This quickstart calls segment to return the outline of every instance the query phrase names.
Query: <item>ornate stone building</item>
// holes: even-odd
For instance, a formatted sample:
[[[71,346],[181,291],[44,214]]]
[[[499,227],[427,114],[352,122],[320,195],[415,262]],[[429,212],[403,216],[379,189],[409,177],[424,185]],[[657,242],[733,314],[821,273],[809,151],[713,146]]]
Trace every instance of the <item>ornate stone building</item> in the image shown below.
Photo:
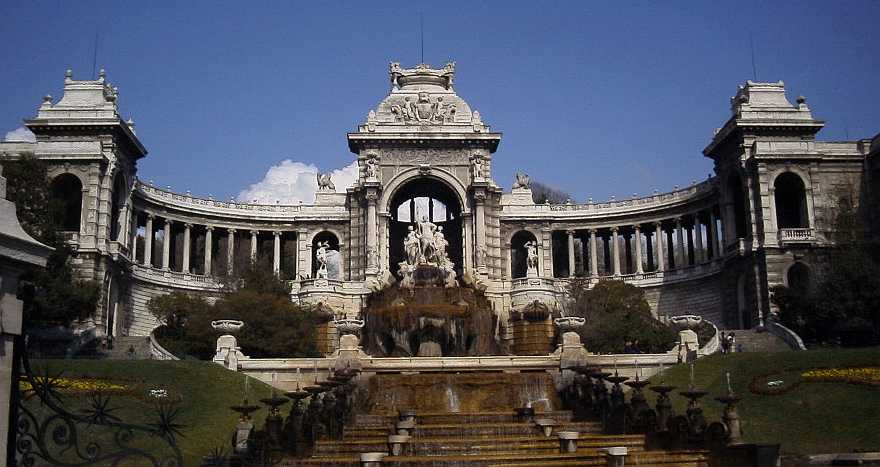
[[[656,315],[697,313],[726,328],[749,328],[759,325],[772,311],[768,290],[775,284],[807,283],[822,263],[823,254],[833,243],[831,228],[834,207],[843,197],[877,210],[878,139],[838,142],[816,141],[824,122],[814,118],[803,97],[790,104],[782,83],[745,83],[731,100],[731,117],[715,134],[703,153],[715,162],[715,176],[690,186],[648,196],[580,204],[534,204],[527,175],[519,174],[513,190],[506,190],[492,176],[492,162],[501,138],[453,89],[454,64],[436,70],[424,65],[408,70],[392,63],[390,93],[347,138],[360,170],[356,184],[337,194],[329,177],[322,177],[313,205],[266,205],[202,198],[161,188],[137,179],[137,162],[147,154],[131,123],[120,119],[116,92],[102,72],[97,80],[75,80],[68,70],[62,98],[56,103],[49,95],[26,125],[36,136],[36,143],[0,143],[0,157],[10,160],[29,153],[49,163],[52,193],[67,206],[61,228],[76,250],[75,263],[79,276],[102,283],[103,294],[94,322],[101,334],[146,336],[157,324],[145,307],[149,298],[178,289],[214,295],[221,289],[219,278],[256,259],[292,283],[292,301],[327,304],[339,314],[358,315],[370,294],[404,274],[411,258],[407,245],[410,228],[430,224],[432,232],[442,231],[447,264],[457,280],[484,289],[509,336],[511,313],[537,300],[559,308],[570,276],[582,276],[594,283],[615,277],[643,288]]]

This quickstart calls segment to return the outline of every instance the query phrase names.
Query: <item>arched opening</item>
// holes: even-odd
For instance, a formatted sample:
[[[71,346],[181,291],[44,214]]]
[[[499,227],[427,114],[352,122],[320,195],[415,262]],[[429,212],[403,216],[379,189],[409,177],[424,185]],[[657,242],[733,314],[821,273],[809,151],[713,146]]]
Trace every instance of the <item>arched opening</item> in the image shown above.
[[[339,250],[339,240],[337,236],[331,232],[327,231],[323,231],[315,235],[312,241],[312,277],[317,278],[321,278],[334,279],[338,280],[342,279],[342,265],[341,256]]]
[[[396,276],[399,270],[399,263],[406,261],[404,242],[410,227],[416,228],[415,224],[423,220],[427,220],[436,226],[439,231],[442,227],[442,233],[448,243],[446,252],[453,265],[457,276],[461,277],[463,269],[461,205],[454,191],[441,181],[428,178],[422,178],[404,184],[392,198],[389,207],[391,218],[389,228],[389,249],[390,269]]]
[[[786,277],[788,287],[796,293],[801,294],[808,292],[810,285],[810,270],[808,266],[800,262],[796,262],[788,269]]]
[[[728,192],[732,197],[734,213],[735,238],[747,238],[747,222],[745,194],[741,178],[738,173],[734,172],[728,178]]]
[[[82,204],[82,185],[79,179],[75,176],[71,174],[61,174],[53,179],[50,186],[52,207],[52,215],[55,226],[62,231],[69,231],[78,232],[80,228]]]
[[[789,171],[778,176],[774,183],[774,191],[777,222],[777,228],[809,228],[809,220],[807,215],[805,186],[802,179],[796,174]]]
[[[124,177],[118,174],[115,178],[112,196],[111,212],[110,239],[119,241],[119,236],[122,230],[120,223],[126,203],[128,197],[127,188]]]
[[[530,231],[520,231],[513,235],[510,242],[511,248],[510,254],[511,274],[512,279],[527,277],[528,271],[527,259],[528,255],[526,244],[529,242],[533,242],[537,243],[536,238]]]

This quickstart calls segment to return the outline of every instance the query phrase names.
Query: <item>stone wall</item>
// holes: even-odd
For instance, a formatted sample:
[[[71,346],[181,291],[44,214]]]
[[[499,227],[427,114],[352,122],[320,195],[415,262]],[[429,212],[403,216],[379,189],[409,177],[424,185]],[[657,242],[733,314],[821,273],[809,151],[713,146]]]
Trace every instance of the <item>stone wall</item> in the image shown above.
[[[688,314],[694,314],[702,316],[721,328],[723,322],[721,276],[716,274],[712,276],[670,284],[644,288],[645,296],[655,316],[661,317]]]

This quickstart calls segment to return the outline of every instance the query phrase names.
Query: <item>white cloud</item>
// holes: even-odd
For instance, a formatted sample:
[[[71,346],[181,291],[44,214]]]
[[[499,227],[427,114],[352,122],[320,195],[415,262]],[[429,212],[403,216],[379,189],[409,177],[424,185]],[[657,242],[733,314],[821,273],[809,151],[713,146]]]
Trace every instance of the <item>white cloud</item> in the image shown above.
[[[20,127],[16,129],[8,132],[7,132],[5,136],[4,141],[9,142],[36,142],[35,135],[30,130],[24,127]]]
[[[296,204],[300,202],[310,204],[314,202],[314,196],[317,189],[317,181],[316,176],[319,170],[315,165],[286,159],[277,165],[270,167],[261,181],[240,192],[237,198],[243,202],[254,202],[266,204],[275,204],[277,200],[282,204]],[[358,176],[358,165],[356,161],[344,168],[331,171],[331,179],[335,186],[337,192],[345,193],[346,188],[354,184]]]

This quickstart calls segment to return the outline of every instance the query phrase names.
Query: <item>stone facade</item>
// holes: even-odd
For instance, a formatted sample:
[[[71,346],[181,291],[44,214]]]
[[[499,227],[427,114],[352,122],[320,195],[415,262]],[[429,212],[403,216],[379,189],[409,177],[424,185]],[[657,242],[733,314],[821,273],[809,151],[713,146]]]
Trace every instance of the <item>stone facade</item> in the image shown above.
[[[510,192],[492,178],[492,162],[501,139],[454,90],[454,63],[437,70],[422,64],[409,70],[392,63],[390,93],[346,139],[359,164],[359,179],[343,193],[320,189],[312,205],[265,205],[202,198],[161,188],[137,179],[137,162],[147,154],[130,123],[119,118],[116,92],[102,72],[97,80],[74,80],[71,71],[66,74],[64,96],[56,103],[48,95],[27,127],[37,135],[36,143],[0,143],[0,157],[13,159],[29,153],[49,163],[55,193],[64,193],[72,212],[67,238],[77,249],[76,268],[80,277],[101,282],[103,296],[93,323],[104,335],[145,335],[157,324],[145,308],[149,298],[175,290],[190,290],[213,296],[222,288],[218,278],[255,259],[291,282],[294,302],[327,304],[339,315],[358,316],[371,292],[385,286],[397,273],[407,227],[423,217],[443,227],[458,281],[484,288],[511,339],[513,313],[536,300],[560,309],[569,277],[584,276],[592,283],[617,278],[644,288],[657,316],[687,313],[701,314],[723,328],[757,327],[770,314],[769,287],[787,283],[792,266],[814,273],[834,240],[831,230],[834,207],[845,194],[878,212],[878,141],[816,142],[824,122],[814,118],[804,98],[791,105],[782,83],[746,82],[731,101],[732,115],[703,152],[715,162],[715,175],[704,181],[651,196],[559,205],[533,204],[527,176],[521,175]],[[319,277],[318,248],[338,251],[339,264],[328,277]],[[537,267],[527,271],[524,245],[537,244]]]

